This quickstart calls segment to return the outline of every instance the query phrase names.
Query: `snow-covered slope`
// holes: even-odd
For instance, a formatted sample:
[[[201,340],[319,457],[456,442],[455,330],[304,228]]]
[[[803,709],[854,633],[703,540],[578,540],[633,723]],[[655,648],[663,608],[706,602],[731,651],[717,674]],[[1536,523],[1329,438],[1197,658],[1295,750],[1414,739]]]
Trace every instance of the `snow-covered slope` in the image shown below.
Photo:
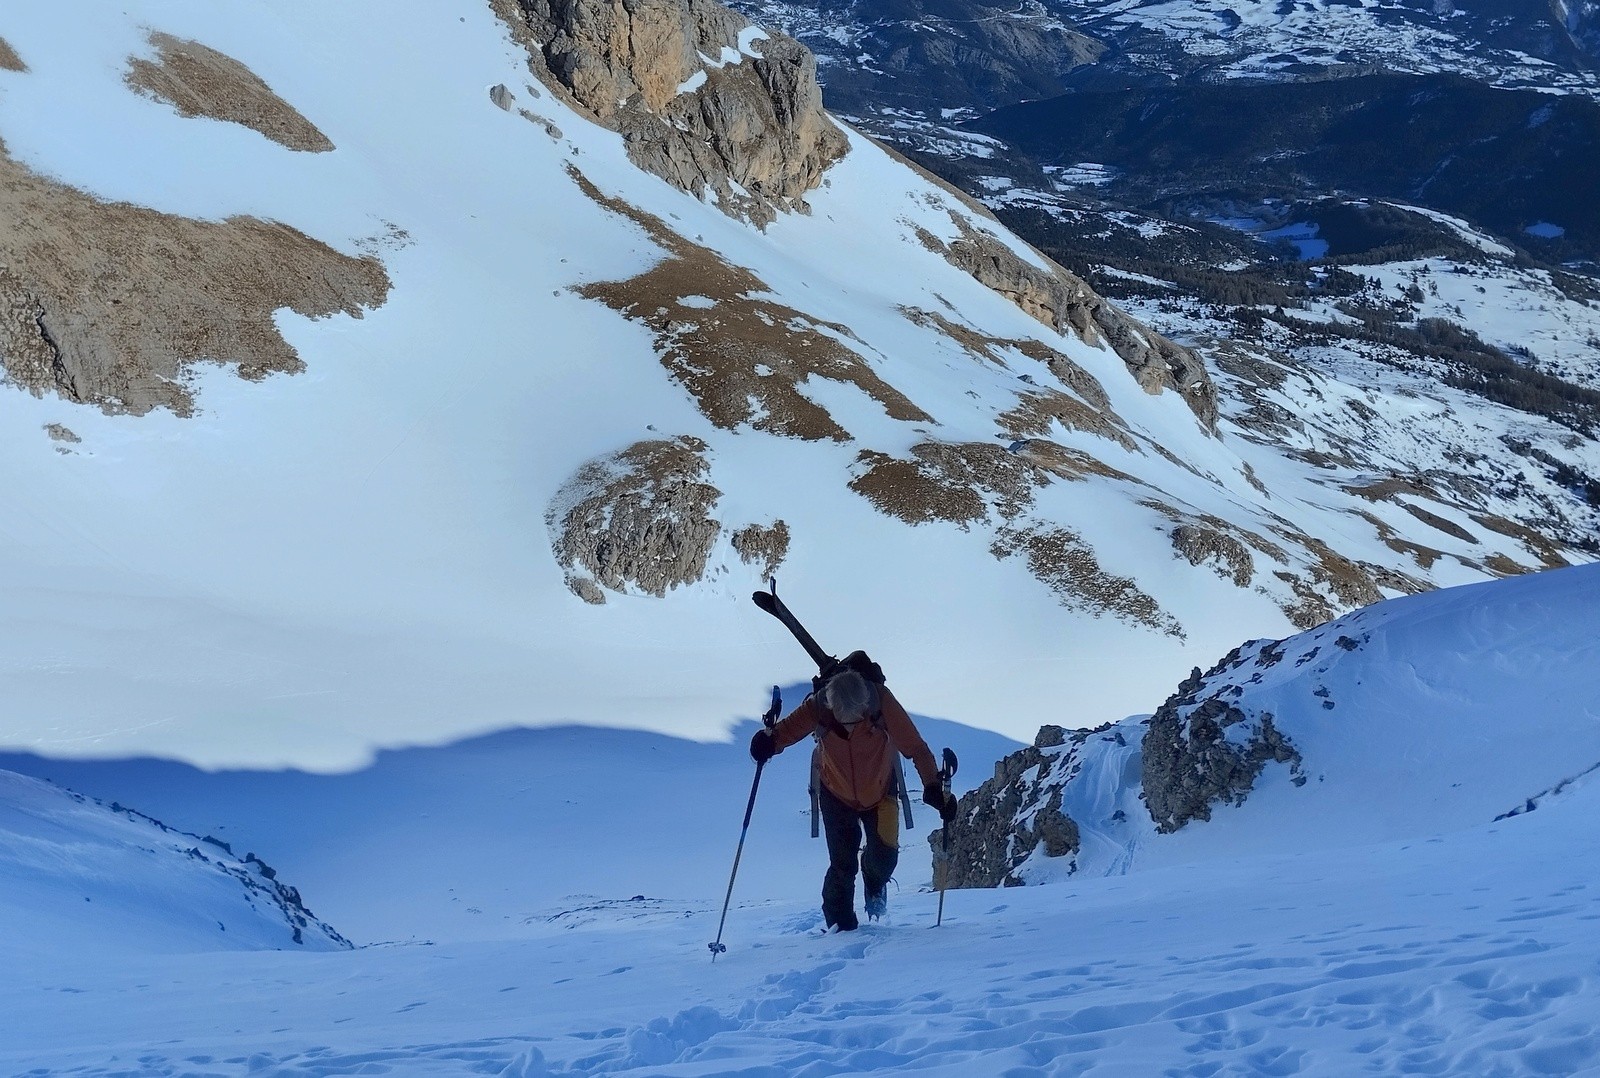
[[[237,857],[225,843],[173,829],[152,818],[114,803],[108,805],[31,778],[0,770],[0,921],[6,926],[0,950],[12,970],[42,953],[164,954],[301,947],[319,950],[350,946],[343,936],[306,910],[296,889],[278,880],[276,872],[252,853]]]
[[[42,394],[0,391],[0,462],[11,508],[0,534],[0,688],[11,745],[56,755],[157,754],[212,765],[355,767],[380,746],[436,744],[505,727],[575,722],[720,738],[749,688],[803,671],[795,645],[746,600],[770,569],[825,647],[869,646],[916,709],[1026,736],[1065,691],[1085,722],[1134,710],[1152,674],[1166,679],[1247,636],[1276,635],[1381,596],[1541,565],[1547,552],[1521,533],[1462,523],[1465,539],[1401,513],[1376,525],[1313,482],[1317,468],[1209,428],[1210,380],[1185,354],[1117,316],[955,195],[854,134],[798,212],[781,211],[764,230],[641,169],[626,139],[535,78],[526,42],[484,2],[385,4],[170,5],[125,11],[82,2],[7,8],[0,30],[17,62],[0,71],[0,131],[20,220],[75,222],[44,259],[37,229],[7,239],[83,303],[69,330],[102,333],[95,408],[73,403],[32,306],[10,328],[35,349],[10,369]],[[759,61],[759,36],[728,24],[725,51],[666,92],[666,109],[724,106],[722,74]],[[235,96],[185,116],[157,63],[231,73]],[[136,370],[119,365],[154,339],[236,362],[250,381],[217,364]],[[117,243],[154,236],[130,263]]]
[[[807,899],[731,911],[727,954],[711,965],[704,945],[715,933],[719,900],[645,908],[620,904],[587,924],[514,943],[370,948],[334,954],[196,956],[131,964],[59,960],[18,969],[0,984],[0,998],[18,1034],[0,1039],[0,1068],[11,1071],[336,1075],[713,1076],[836,1073],[879,1075],[1207,1074],[1341,1076],[1365,1073],[1583,1075],[1600,1066],[1593,932],[1600,909],[1588,850],[1596,843],[1595,797],[1431,842],[1219,863],[1048,887],[948,894],[942,928],[933,929],[935,896],[911,895],[892,909],[892,924],[819,939]]]
[[[887,920],[846,935],[820,935],[814,888],[826,858],[810,853],[812,884],[783,897],[759,894],[772,864],[746,858],[715,964],[705,946],[717,934],[725,877],[721,872],[669,897],[610,891],[518,927],[514,937],[376,946],[332,953],[125,955],[84,946],[70,931],[57,932],[0,982],[0,1071],[90,1073],[554,1075],[1021,1074],[1591,1074],[1600,1064],[1594,930],[1600,911],[1592,854],[1600,837],[1600,774],[1579,775],[1598,747],[1592,621],[1597,571],[1586,567],[1389,603],[1270,650],[1255,644],[1205,682],[1244,709],[1271,703],[1302,754],[1303,788],[1270,764],[1249,800],[1168,836],[1150,832],[1128,875],[1081,874],[1043,886],[946,893],[941,927],[931,930],[939,903],[909,842]],[[639,814],[632,829],[691,862],[712,849],[726,862],[746,784],[728,776],[726,828],[664,810]],[[606,851],[549,845],[543,870],[576,881],[607,878]],[[650,751],[615,753],[620,787],[660,791]],[[1516,814],[1493,820],[1503,799],[1552,774],[1573,776]],[[767,847],[786,814],[761,811],[751,833],[752,851]],[[1098,737],[1073,756],[1087,771],[1112,758]],[[446,786],[488,776],[440,767],[434,777]],[[461,864],[451,878],[463,886],[486,867]],[[579,801],[604,816],[608,791]],[[692,787],[708,774],[691,768],[679,779]],[[1022,873],[1049,876],[1037,857]],[[672,772],[686,757],[664,753]]]
[[[1600,601],[1600,570],[1586,566],[1391,600],[1282,641],[1254,641],[1230,653],[1203,676],[1197,670],[1155,714],[1063,737],[1061,731],[1002,763],[996,778],[963,801],[966,823],[952,833],[972,840],[955,868],[960,878],[1013,877],[1029,883],[1267,852],[1291,852],[1412,839],[1483,826],[1600,779],[1600,643],[1593,632]]]

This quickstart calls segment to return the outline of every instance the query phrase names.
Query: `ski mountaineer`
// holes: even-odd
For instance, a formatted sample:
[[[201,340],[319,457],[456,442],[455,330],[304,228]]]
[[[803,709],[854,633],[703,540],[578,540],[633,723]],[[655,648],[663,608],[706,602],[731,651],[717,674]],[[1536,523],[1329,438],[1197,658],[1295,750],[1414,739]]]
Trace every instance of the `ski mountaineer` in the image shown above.
[[[859,866],[865,887],[864,907],[870,919],[882,918],[887,909],[886,886],[897,865],[899,820],[894,752],[912,761],[924,785],[923,800],[947,822],[956,816],[956,799],[946,797],[935,758],[902,705],[885,686],[876,685],[851,668],[833,675],[772,729],[757,730],[750,743],[750,754],[759,765],[811,734],[817,736],[820,776],[819,803],[830,862],[822,885],[822,911],[829,929],[856,930],[859,924],[854,906],[855,880]]]

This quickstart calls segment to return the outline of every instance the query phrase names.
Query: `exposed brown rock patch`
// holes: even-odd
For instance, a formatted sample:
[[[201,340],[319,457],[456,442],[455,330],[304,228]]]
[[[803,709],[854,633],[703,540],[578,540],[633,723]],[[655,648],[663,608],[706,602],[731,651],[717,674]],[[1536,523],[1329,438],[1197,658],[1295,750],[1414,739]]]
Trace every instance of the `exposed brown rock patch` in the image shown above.
[[[184,382],[186,368],[200,360],[233,365],[247,379],[303,369],[302,361],[274,325],[273,312],[285,307],[312,319],[340,312],[357,317],[386,298],[390,281],[377,258],[350,258],[283,224],[238,216],[219,223],[187,219],[124,203],[107,203],[33,173],[11,160],[0,142],[0,267],[0,365],[8,379],[38,395],[49,392],[114,413],[142,414],[161,406],[183,416],[193,411],[192,394]]]
[[[1396,552],[1411,557],[1422,570],[1429,570],[1444,553],[1436,548],[1427,547],[1404,539],[1388,524],[1369,512],[1357,511],[1357,515],[1362,517],[1372,524],[1384,544]]]
[[[1199,524],[1180,524],[1171,530],[1171,540],[1175,551],[1193,566],[1209,565],[1218,575],[1240,587],[1249,587],[1254,578],[1253,558],[1244,544],[1225,532]]]
[[[1251,585],[1256,577],[1253,550],[1280,564],[1287,563],[1289,556],[1284,548],[1255,532],[1213,515],[1187,512],[1160,500],[1146,500],[1141,504],[1167,517],[1174,525],[1170,533],[1174,551],[1195,567],[1207,566],[1223,578],[1243,587]]]
[[[1351,493],[1370,501],[1389,501],[1402,494],[1414,497],[1431,498],[1435,495],[1431,489],[1411,479],[1399,477],[1388,477],[1363,483],[1346,485],[1345,489]]]
[[[1530,571],[1528,567],[1520,565],[1512,559],[1500,553],[1494,553],[1481,563],[1484,569],[1502,577],[1522,575]]]
[[[158,52],[155,61],[137,57],[131,60],[125,82],[138,93],[169,103],[184,117],[202,116],[243,125],[290,149],[307,152],[333,151],[335,145],[297,110],[277,95],[265,82],[238,61],[204,45],[157,32],[148,39]]]
[[[1130,451],[1139,451],[1123,420],[1111,410],[1110,400],[1099,381],[1064,354],[1040,341],[989,336],[934,311],[905,307],[901,310],[912,323],[934,329],[957,343],[975,357],[1009,371],[1006,352],[1013,351],[1047,365],[1055,377],[1076,396],[1045,386],[1022,394],[1016,407],[999,416],[1002,431],[1014,439],[1049,435],[1055,422],[1067,429],[1089,432],[1116,442]]]
[[[1020,394],[1015,407],[997,416],[1001,430],[1013,438],[1041,437],[1050,434],[1057,423],[1065,429],[1087,432],[1114,442],[1131,452],[1138,452],[1138,447],[1120,417],[1113,412],[1097,409],[1074,396],[1048,388]]]
[[[1337,553],[1320,540],[1304,534],[1283,534],[1284,539],[1303,545],[1316,560],[1306,576],[1279,570],[1274,575],[1288,584],[1295,596],[1295,601],[1282,604],[1283,611],[1299,629],[1308,629],[1332,619],[1344,610],[1367,606],[1383,600],[1372,568],[1355,562]]]
[[[1142,485],[1142,481],[1107,464],[1087,453],[1041,438],[1025,438],[1013,443],[1007,450],[1013,454],[1058,478],[1073,481],[1093,476]]]
[[[1518,540],[1537,557],[1544,568],[1560,568],[1571,564],[1548,537],[1524,525],[1493,514],[1474,514],[1470,517],[1474,522],[1487,529]]]
[[[0,36],[0,70],[6,70],[19,73],[24,73],[28,70],[26,65],[12,47],[4,38]]]
[[[43,427],[49,438],[53,441],[70,444],[79,444],[83,440],[75,432],[60,423],[49,423]]]
[[[761,565],[761,576],[771,576],[781,565],[788,553],[790,542],[790,530],[786,522],[779,520],[770,526],[749,525],[734,532],[731,541],[735,550],[746,564]]]
[[[566,571],[568,588],[589,603],[604,603],[603,588],[621,592],[633,587],[660,598],[671,588],[695,582],[703,576],[711,550],[722,530],[711,512],[722,493],[706,482],[705,443],[692,437],[641,441],[618,453],[586,463],[562,487],[545,513],[554,555]]]
[[[1479,540],[1460,526],[1439,515],[1408,502],[1397,502],[1395,503],[1421,522],[1436,530],[1473,545],[1479,545]]]
[[[942,335],[956,342],[972,355],[1004,369],[1010,369],[1002,353],[1009,347],[1014,347],[1022,342],[998,338],[983,334],[965,325],[954,321],[940,313],[913,307],[902,307],[901,311],[913,324],[935,329]]]
[[[912,524],[945,521],[965,525],[988,519],[991,505],[1003,519],[1013,519],[1031,504],[1035,488],[1043,486],[1049,478],[1041,467],[994,444],[923,442],[913,447],[910,461],[873,451],[864,452],[857,458],[862,470],[850,483],[850,488],[869,500],[881,512]]]
[[[990,549],[997,558],[1025,557],[1031,574],[1051,588],[1065,606],[1099,617],[1104,615],[1181,639],[1186,635],[1177,620],[1163,610],[1155,599],[1142,591],[1134,580],[1107,573],[1099,564],[1092,548],[1073,532],[1059,528],[1036,526],[1024,528],[1000,528]]]
[[[810,377],[853,385],[879,403],[892,419],[931,422],[929,416],[881,378],[859,354],[844,342],[856,340],[848,326],[814,320],[801,312],[769,298],[770,290],[759,278],[705,248],[684,240],[654,217],[619,200],[606,197],[575,170],[570,175],[592,199],[641,226],[668,256],[654,267],[631,280],[585,285],[578,292],[646,325],[652,331],[663,365],[691,394],[702,412],[717,426],[730,430],[747,423],[760,430],[811,440],[848,441],[849,435],[824,409],[807,398],[799,388]]]
[[[1366,483],[1349,485],[1345,489],[1367,500],[1391,502],[1431,528],[1473,545],[1479,545],[1479,540],[1465,529],[1443,517],[1408,501],[1399,500],[1401,495],[1416,499],[1435,501],[1441,500],[1431,488],[1415,480],[1401,477],[1390,477]]]

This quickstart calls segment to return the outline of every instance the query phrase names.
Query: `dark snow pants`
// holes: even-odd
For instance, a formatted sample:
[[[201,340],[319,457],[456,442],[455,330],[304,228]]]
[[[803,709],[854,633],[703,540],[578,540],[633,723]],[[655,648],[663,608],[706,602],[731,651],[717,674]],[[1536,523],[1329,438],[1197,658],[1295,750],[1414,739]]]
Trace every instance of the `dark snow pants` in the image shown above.
[[[824,787],[819,796],[822,823],[829,854],[829,866],[822,886],[822,908],[827,925],[851,929],[859,927],[854,905],[855,878],[859,867],[867,893],[881,892],[886,886],[898,863],[899,802],[892,793],[872,809],[860,813],[845,804]],[[861,845],[865,834],[865,850]]]

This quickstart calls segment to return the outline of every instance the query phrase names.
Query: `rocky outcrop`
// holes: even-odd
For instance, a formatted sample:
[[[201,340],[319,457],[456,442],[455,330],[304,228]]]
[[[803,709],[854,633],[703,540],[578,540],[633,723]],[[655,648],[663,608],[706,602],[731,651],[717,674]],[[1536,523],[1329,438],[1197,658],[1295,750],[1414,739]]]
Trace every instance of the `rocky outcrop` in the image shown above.
[[[744,17],[710,0],[493,0],[496,9],[531,51],[533,72],[595,118],[621,133],[632,161],[691,194],[710,198],[727,211],[765,225],[781,210],[804,209],[803,195],[818,184],[828,166],[847,151],[847,139],[824,112],[812,54],[792,38],[752,28]]]
[[[1058,726],[1042,727],[1034,745],[1009,755],[997,762],[994,776],[961,798],[956,824],[950,827],[949,850],[945,855],[943,830],[936,830],[928,837],[935,857],[935,886],[960,887],[1018,886],[1023,882],[1014,872],[1039,848],[1049,857],[1067,857],[1077,853],[1080,839],[1077,823],[1061,811],[1063,783],[1078,772],[1077,750],[1095,731],[1075,731],[1069,736]]]
[[[943,520],[965,526],[990,519],[991,506],[1002,519],[1011,520],[1032,503],[1036,488],[1046,485],[1051,474],[1028,459],[993,443],[974,442],[956,443],[924,441],[912,446],[910,458],[893,457],[874,450],[862,450],[856,461],[857,473],[848,486],[883,513],[913,525]]]
[[[555,557],[566,571],[568,587],[585,602],[604,603],[603,588],[622,593],[632,588],[661,598],[669,589],[700,580],[722,528],[710,512],[722,493],[706,482],[705,443],[691,437],[640,441],[621,452],[589,462],[565,483],[547,510],[546,521]]]
[[[156,59],[134,58],[124,79],[131,90],[171,104],[183,117],[202,116],[243,125],[290,149],[307,152],[333,151],[335,145],[297,110],[276,94],[263,80],[233,58],[194,41],[182,40],[160,32],[150,34],[150,43],[156,50]]]
[[[1031,316],[1060,333],[1073,333],[1091,344],[1105,343],[1120,357],[1137,382],[1150,394],[1170,389],[1178,393],[1206,428],[1214,431],[1218,420],[1217,391],[1201,359],[1189,350],[1146,328],[1102,298],[1077,276],[1051,262],[1048,269],[1028,263],[1008,245],[986,233],[963,226],[963,235],[947,245],[924,232],[923,243],[944,252],[948,260],[978,281],[1010,299]]]
[[[1268,761],[1289,765],[1295,784],[1304,784],[1301,753],[1275,725],[1271,712],[1249,713],[1223,697],[1239,693],[1236,687],[1226,687],[1209,696],[1204,694],[1207,678],[1241,665],[1241,651],[1237,648],[1206,676],[1196,668],[1150,720],[1142,745],[1142,796],[1158,832],[1174,832],[1192,820],[1209,820],[1214,804],[1243,804]],[[1257,665],[1271,666],[1282,657],[1267,644],[1256,658]]]
[[[1285,764],[1296,787],[1306,782],[1301,754],[1268,713],[1250,709],[1245,686],[1261,684],[1265,672],[1284,660],[1284,643],[1257,641],[1234,650],[1205,676],[1197,668],[1150,719],[1134,717],[1091,730],[1068,731],[1053,725],[1042,726],[1033,745],[999,760],[993,777],[961,798],[948,861],[940,863],[940,832],[933,834],[936,874],[952,887],[1016,886],[1028,881],[1084,871],[1124,872],[1153,825],[1157,833],[1172,833],[1194,820],[1209,820],[1215,805],[1244,803],[1268,763]],[[1331,646],[1354,651],[1362,642],[1341,635]],[[1319,652],[1316,646],[1296,658],[1295,667],[1311,662]],[[1326,710],[1336,706],[1325,690],[1313,692]],[[1141,802],[1150,822],[1139,820]]]
[[[8,380],[36,394],[51,393],[113,413],[143,414],[160,407],[188,416],[194,403],[184,375],[191,364],[203,361],[232,365],[247,379],[303,369],[303,362],[279,332],[275,317],[284,307],[312,319],[340,312],[356,316],[386,300],[390,280],[377,258],[351,258],[284,224],[243,216],[216,222],[179,217],[124,203],[107,203],[32,172],[10,159],[0,142],[0,369]]]
[[[931,422],[932,418],[882,378],[849,326],[819,320],[778,300],[766,282],[707,248],[682,238],[657,217],[600,192],[574,169],[573,182],[598,203],[639,225],[668,255],[640,275],[627,280],[592,282],[576,289],[579,295],[601,302],[649,328],[663,366],[690,395],[707,419],[725,431],[744,427],[810,440],[850,441],[851,435],[804,389],[808,380],[819,379],[851,385],[879,403],[890,417],[911,422]]]
[[[1209,565],[1220,576],[1240,587],[1248,587],[1254,579],[1253,558],[1247,546],[1224,530],[1210,527],[1198,522],[1185,522],[1175,526],[1170,533],[1173,549],[1193,566]]]
[[[734,532],[731,541],[734,549],[745,564],[760,566],[760,576],[768,577],[775,573],[787,556],[790,543],[790,531],[785,521],[779,520],[770,526],[752,524]]]

